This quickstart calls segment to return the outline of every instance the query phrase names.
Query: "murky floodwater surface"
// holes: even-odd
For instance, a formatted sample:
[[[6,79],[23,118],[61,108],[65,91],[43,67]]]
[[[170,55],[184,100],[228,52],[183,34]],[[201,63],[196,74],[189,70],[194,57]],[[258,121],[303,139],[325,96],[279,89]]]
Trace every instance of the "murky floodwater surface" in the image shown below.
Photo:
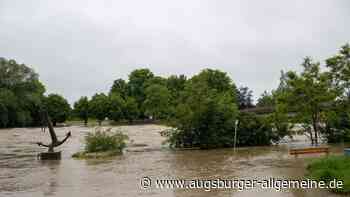
[[[124,154],[110,159],[100,160],[78,160],[71,158],[72,154],[82,149],[85,132],[92,131],[92,128],[74,126],[70,127],[55,128],[59,138],[63,138],[66,132],[72,131],[72,137],[63,145],[56,149],[62,151],[62,161],[40,161],[35,157],[40,151],[47,151],[33,143],[39,141],[47,142],[50,134],[41,132],[40,128],[0,129],[0,196],[22,197],[31,196],[53,196],[61,197],[65,196],[86,197],[142,196],[177,197],[195,196],[202,197],[211,196],[224,197],[228,196],[243,197],[247,196],[272,197],[282,196],[287,197],[304,197],[315,196],[319,197],[338,196],[323,190],[288,190],[281,192],[257,188],[241,191],[225,189],[206,191],[199,189],[194,190],[174,189],[166,189],[162,190],[154,188],[143,190],[140,185],[140,179],[145,176],[154,179],[158,178],[187,179],[200,179],[204,180],[211,179],[266,179],[272,177],[290,179],[301,179],[305,172],[305,158],[295,158],[288,155],[288,149],[286,145],[265,147],[240,148],[235,152],[231,149],[208,150],[204,151],[198,150],[174,151],[162,147],[163,138],[158,134],[165,127],[154,125],[145,125],[141,126],[124,126],[118,128],[128,134],[134,145],[128,148]],[[342,147],[332,147],[332,153],[341,152]]]

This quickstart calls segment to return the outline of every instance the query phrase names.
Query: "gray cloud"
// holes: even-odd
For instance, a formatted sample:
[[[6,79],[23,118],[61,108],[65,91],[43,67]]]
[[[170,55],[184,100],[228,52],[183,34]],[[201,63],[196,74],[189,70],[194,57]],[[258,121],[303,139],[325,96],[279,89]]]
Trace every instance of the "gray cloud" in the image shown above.
[[[0,56],[11,58],[33,66],[40,75],[41,80],[45,83],[49,93],[56,92],[64,95],[72,103],[84,94],[90,96],[97,92],[108,91],[114,79],[121,77],[126,79],[129,72],[136,68],[147,67],[159,75],[181,74],[192,75],[207,67],[220,69],[226,71],[238,85],[250,86],[257,98],[264,90],[271,90],[277,86],[281,69],[289,69],[298,70],[302,57],[311,56],[321,61],[335,53],[339,47],[349,41],[350,2],[345,0],[321,1],[312,0],[306,1],[281,1],[277,0],[255,1],[242,0],[238,1],[224,0],[220,1],[198,0],[189,0],[105,1],[28,1],[1,0],[0,5]]]

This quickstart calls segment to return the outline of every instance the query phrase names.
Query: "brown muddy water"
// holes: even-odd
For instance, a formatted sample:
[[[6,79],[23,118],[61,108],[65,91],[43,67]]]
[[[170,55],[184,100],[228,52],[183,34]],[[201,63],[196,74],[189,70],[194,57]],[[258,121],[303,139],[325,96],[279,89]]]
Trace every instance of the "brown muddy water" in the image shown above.
[[[230,189],[214,189],[210,191],[204,191],[204,189],[187,190],[183,189],[157,189],[153,187],[144,191],[140,185],[140,179],[146,176],[151,178],[192,179],[199,179],[203,180],[214,179],[265,179],[271,177],[289,179],[302,179],[305,173],[306,157],[295,158],[288,155],[288,145],[261,147],[240,148],[235,152],[231,149],[172,151],[161,145],[164,139],[158,133],[166,127],[154,125],[145,125],[141,126],[125,126],[117,128],[129,135],[132,142],[123,155],[108,159],[98,160],[94,159],[86,160],[79,160],[71,158],[72,154],[82,149],[85,132],[93,129],[79,126],[58,128],[56,130],[61,140],[67,131],[72,131],[72,137],[63,145],[57,149],[62,151],[63,155],[62,161],[40,161],[35,156],[40,152],[45,150],[32,143],[39,141],[49,141],[49,133],[44,133],[38,128],[0,129],[0,197],[56,196],[61,197],[65,196],[84,197],[130,197],[137,196],[182,197],[193,196],[204,197],[211,196],[224,197],[228,196],[243,197],[247,196],[272,197],[314,197],[339,196],[320,189],[302,190],[301,189],[287,190],[280,192],[258,188],[241,191]],[[342,153],[343,145],[332,146],[332,154]]]

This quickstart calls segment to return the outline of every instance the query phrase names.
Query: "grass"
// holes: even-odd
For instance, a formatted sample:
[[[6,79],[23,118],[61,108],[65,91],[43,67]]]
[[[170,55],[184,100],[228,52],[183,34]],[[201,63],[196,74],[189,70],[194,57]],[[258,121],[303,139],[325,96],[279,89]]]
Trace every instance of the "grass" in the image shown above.
[[[83,152],[74,153],[72,157],[77,158],[94,158],[107,157],[116,155],[121,154],[123,150],[126,146],[126,140],[129,138],[121,132],[120,131],[114,132],[111,131],[111,128],[107,129],[98,128],[93,132],[89,132],[85,137],[85,147]]]
[[[343,188],[332,189],[333,192],[342,193],[346,193],[346,194],[350,193],[350,157],[348,156],[329,156],[329,157],[311,160],[307,168],[308,170],[308,178],[309,178],[320,181],[324,181],[328,183],[334,179],[343,181]]]

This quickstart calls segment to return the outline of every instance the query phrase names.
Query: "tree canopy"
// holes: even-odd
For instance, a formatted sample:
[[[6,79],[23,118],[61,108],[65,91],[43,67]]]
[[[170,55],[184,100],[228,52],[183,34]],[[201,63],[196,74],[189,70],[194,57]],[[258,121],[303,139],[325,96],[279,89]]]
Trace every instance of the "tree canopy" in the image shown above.
[[[171,145],[177,147],[188,147],[197,146],[203,148],[209,148],[231,146],[233,145],[233,138],[235,122],[238,113],[235,95],[235,86],[227,75],[226,73],[216,70],[206,69],[191,78],[186,85],[181,103],[176,109],[176,119],[174,123],[175,130],[173,130],[170,134],[169,140]]]
[[[8,60],[4,58],[0,58],[0,127],[30,126],[40,125],[41,121],[40,120],[39,109],[42,104],[43,96],[45,89],[44,85],[40,82],[38,78],[38,74],[30,67],[23,64],[19,64],[14,60]]]
[[[102,122],[102,121],[109,116],[109,98],[103,93],[99,93],[101,94],[95,94],[91,99],[89,103],[89,111],[92,117],[96,118],[100,126]]]
[[[86,126],[88,122],[89,114],[89,101],[87,97],[85,96],[84,96],[79,99],[79,100],[74,103],[74,112],[77,116],[83,120],[84,120],[84,125]]]
[[[60,95],[56,94],[50,94],[45,98],[45,102],[46,108],[53,124],[53,126],[56,126],[57,123],[62,123],[66,121],[70,114],[71,109],[69,104],[67,100]]]
[[[155,119],[162,119],[166,118],[169,112],[170,97],[170,93],[166,86],[155,84],[148,87],[147,87],[145,92],[146,94],[146,98],[144,102],[145,110],[146,115],[151,116]]]

